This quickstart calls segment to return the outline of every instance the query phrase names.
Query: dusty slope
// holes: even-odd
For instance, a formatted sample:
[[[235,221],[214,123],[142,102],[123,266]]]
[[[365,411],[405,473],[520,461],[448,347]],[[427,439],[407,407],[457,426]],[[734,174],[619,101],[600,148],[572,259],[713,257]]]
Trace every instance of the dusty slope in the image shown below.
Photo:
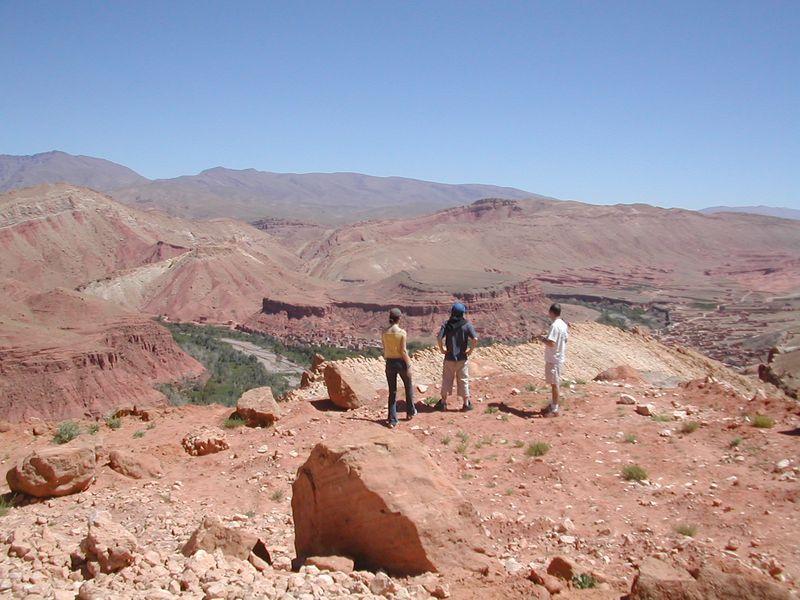
[[[561,595],[555,598],[620,599],[628,590],[637,565],[652,554],[679,564],[715,564],[782,581],[795,591],[800,581],[798,546],[798,469],[794,438],[782,433],[800,426],[796,409],[778,400],[750,403],[726,385],[699,383],[676,388],[588,383],[566,391],[564,416],[554,420],[536,419],[535,410],[546,402],[541,378],[515,372],[505,354],[498,363],[483,356],[485,369],[500,374],[473,379],[477,409],[471,413],[431,413],[420,403],[421,414],[411,423],[401,423],[400,430],[410,432],[479,511],[486,538],[484,546],[494,566],[489,576],[440,578],[455,599],[511,599],[535,597],[536,589],[525,578],[529,565],[542,566],[553,555],[567,555],[607,581],[607,589]],[[0,535],[0,581],[14,598],[36,593],[47,598],[53,588],[75,592],[85,582],[63,566],[85,533],[87,516],[104,509],[136,535],[142,549],[135,565],[115,575],[103,575],[85,587],[101,597],[150,598],[200,597],[216,583],[245,597],[306,598],[316,585],[320,597],[375,598],[355,582],[370,582],[371,574],[335,575],[332,581],[311,571],[294,576],[287,571],[294,551],[289,495],[295,474],[317,440],[380,428],[384,413],[383,400],[353,412],[331,411],[322,394],[310,402],[296,400],[280,405],[284,415],[275,428],[228,430],[229,451],[193,459],[183,452],[178,441],[197,425],[219,425],[230,412],[222,407],[183,407],[154,411],[148,424],[130,416],[118,432],[102,427],[96,437],[85,434],[70,444],[98,444],[106,449],[126,448],[161,460],[164,478],[136,481],[101,466],[95,485],[82,494],[14,508],[0,520],[0,532],[7,534],[20,527],[49,550],[40,562],[9,557],[5,535]],[[203,515],[218,514],[231,524],[244,524],[263,535],[275,565],[262,573],[232,559],[212,559],[209,566],[177,553]],[[50,445],[47,436],[35,437],[20,427],[0,434],[6,453],[0,461],[7,468],[33,448]],[[679,414],[676,421],[657,422],[616,403],[621,391],[655,404],[659,414]],[[762,431],[746,424],[745,413],[767,410],[778,422],[774,428]],[[620,471],[631,462],[643,466],[651,476],[643,485],[622,480]],[[539,459],[525,454],[528,443],[547,442],[551,450]],[[419,579],[396,579],[395,586],[419,593]],[[574,364],[586,369],[601,356],[578,360],[576,343]],[[685,421],[698,421],[702,427],[691,433],[680,433]],[[681,525],[695,525],[694,539],[674,531]],[[652,356],[641,367],[671,368]],[[626,442],[625,434],[635,435],[635,443]],[[201,579],[188,572],[200,568]],[[787,467],[775,467],[786,458]]]
[[[499,268],[513,273],[564,275],[584,274],[587,278],[612,282],[615,277],[624,281],[636,275],[655,284],[689,278],[702,279],[704,269],[754,257],[790,257],[800,252],[800,222],[749,215],[705,215],[692,211],[658,208],[645,205],[596,206],[578,203],[540,200],[520,201],[488,200],[418,218],[357,224],[338,229],[304,252],[313,273],[329,279],[374,281],[402,270],[422,267],[447,268],[460,253],[468,257],[471,268]]]

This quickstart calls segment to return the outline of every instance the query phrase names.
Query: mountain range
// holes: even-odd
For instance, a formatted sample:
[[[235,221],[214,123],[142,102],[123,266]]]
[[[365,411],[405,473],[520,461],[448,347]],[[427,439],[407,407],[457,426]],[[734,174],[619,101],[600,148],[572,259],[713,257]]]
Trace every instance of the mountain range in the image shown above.
[[[544,196],[515,188],[480,184],[447,184],[400,177],[380,177],[348,172],[334,173],[277,173],[247,169],[239,170],[217,167],[193,175],[151,180],[122,165],[99,158],[72,155],[61,151],[52,151],[28,156],[0,155],[0,192],[46,183],[68,183],[108,193],[121,202],[143,209],[158,209],[175,216],[193,219],[225,217],[249,221],[271,218],[295,219],[322,224],[341,224],[372,219],[414,217],[492,197],[510,199],[549,199]],[[800,218],[800,210],[765,206],[735,207],[718,206],[705,209],[701,212],[741,212],[794,219]]]
[[[542,197],[516,188],[477,184],[446,184],[399,177],[379,177],[355,173],[274,173],[250,169],[238,170],[216,167],[197,174],[165,179],[150,180],[121,165],[101,159],[53,151],[29,156],[0,155],[0,192],[45,183],[69,183],[109,193],[118,201],[143,209],[159,209],[175,216],[196,219],[226,217],[250,221],[266,217],[292,218],[321,223],[342,223],[374,218],[413,216],[468,203],[486,197],[500,197],[516,199]]]

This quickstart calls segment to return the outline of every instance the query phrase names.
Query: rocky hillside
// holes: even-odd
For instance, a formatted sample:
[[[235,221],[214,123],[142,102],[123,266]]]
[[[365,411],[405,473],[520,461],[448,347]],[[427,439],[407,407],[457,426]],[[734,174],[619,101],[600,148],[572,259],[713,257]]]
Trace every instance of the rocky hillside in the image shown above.
[[[473,365],[474,412],[432,412],[424,398],[438,396],[433,358],[422,354],[415,360],[419,416],[391,431],[383,428],[386,393],[373,362],[321,364],[312,379],[334,366],[352,386],[370,390],[359,408],[338,410],[318,382],[278,404],[266,390],[245,395],[233,421],[230,408],[191,406],[157,409],[122,417],[117,430],[100,423],[0,425],[8,485],[19,493],[9,496],[0,519],[0,592],[12,597],[97,598],[383,598],[663,600],[689,597],[715,600],[790,599],[798,591],[798,465],[791,432],[800,428],[799,410],[768,387],[751,397],[736,389],[743,383],[724,368],[689,353],[662,349],[653,339],[591,328],[575,328],[568,376],[586,375],[564,389],[564,414],[556,419],[538,419],[538,411],[549,399],[537,366],[529,364],[542,348],[496,346],[482,350]],[[598,371],[624,358],[640,362],[612,372],[601,382],[591,381]]]

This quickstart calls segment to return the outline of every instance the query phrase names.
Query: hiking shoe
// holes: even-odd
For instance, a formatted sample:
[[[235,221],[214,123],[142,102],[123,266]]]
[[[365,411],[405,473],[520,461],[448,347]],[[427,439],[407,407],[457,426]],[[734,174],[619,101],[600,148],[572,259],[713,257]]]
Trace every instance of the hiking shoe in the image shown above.
[[[446,411],[447,409],[447,405],[445,401],[441,400],[434,405],[434,410],[441,411]]]
[[[473,406],[471,402],[465,402],[462,408],[462,412],[467,412],[473,410]]]
[[[560,416],[560,406],[556,405],[550,404],[541,412],[541,416],[548,418],[551,418]]]

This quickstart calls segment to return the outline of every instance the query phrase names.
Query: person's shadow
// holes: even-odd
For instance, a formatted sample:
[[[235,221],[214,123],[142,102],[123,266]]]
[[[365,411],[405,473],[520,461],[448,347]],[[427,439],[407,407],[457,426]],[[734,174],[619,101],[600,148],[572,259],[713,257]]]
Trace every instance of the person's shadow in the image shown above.
[[[502,402],[491,402],[488,406],[493,408],[497,408],[499,412],[513,415],[520,418],[539,418],[543,415],[540,410],[532,410],[522,409],[510,406]]]

